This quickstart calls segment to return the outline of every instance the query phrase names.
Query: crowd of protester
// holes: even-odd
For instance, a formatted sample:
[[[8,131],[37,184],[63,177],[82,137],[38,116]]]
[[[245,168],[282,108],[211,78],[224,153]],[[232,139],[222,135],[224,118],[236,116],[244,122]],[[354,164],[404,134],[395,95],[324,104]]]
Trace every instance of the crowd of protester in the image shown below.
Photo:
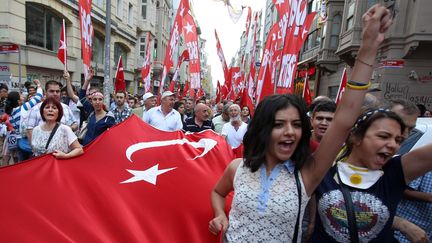
[[[72,85],[69,73],[65,71],[63,77],[65,85],[52,80],[45,83],[45,94],[38,79],[33,84],[27,87],[26,94],[14,91],[9,92],[7,85],[0,84],[0,131],[1,166],[9,165],[50,153],[58,159],[66,159],[84,154],[82,146],[88,145],[104,132],[134,115],[155,128],[166,131],[200,132],[209,129],[224,137],[236,156],[214,188],[211,195],[214,217],[209,223],[209,230],[214,234],[224,233],[225,242],[370,242],[428,242],[432,236],[432,171],[432,145],[410,151],[405,144],[422,134],[414,128],[418,117],[432,115],[424,106],[402,99],[393,100],[382,103],[367,90],[372,72],[371,64],[375,60],[376,52],[391,21],[388,10],[376,4],[364,16],[364,32],[356,62],[342,100],[338,105],[328,97],[318,96],[308,108],[302,99],[294,95],[275,95],[267,97],[258,105],[252,118],[251,107],[241,106],[239,101],[224,100],[218,103],[207,97],[196,99],[185,97],[180,99],[171,91],[162,92],[158,105],[158,96],[150,92],[140,95],[132,95],[123,90],[112,93],[111,104],[104,104],[104,96],[98,88],[90,87],[93,71],[78,90]],[[234,196],[229,218],[225,211],[225,198],[234,190]],[[364,208],[353,204],[364,201]]]

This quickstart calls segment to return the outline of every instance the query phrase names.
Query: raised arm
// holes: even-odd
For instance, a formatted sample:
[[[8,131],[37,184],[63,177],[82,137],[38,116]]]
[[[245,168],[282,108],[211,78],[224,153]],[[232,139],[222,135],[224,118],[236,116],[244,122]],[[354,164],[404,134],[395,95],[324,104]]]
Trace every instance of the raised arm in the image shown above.
[[[341,101],[338,105],[333,121],[324,136],[310,163],[303,167],[301,171],[307,194],[311,195],[333,163],[344,142],[348,135],[360,112],[364,97],[370,84],[370,80],[372,73],[378,48],[384,39],[384,34],[388,29],[392,22],[390,12],[384,7],[380,5],[373,5],[363,16],[363,26],[362,39],[350,80],[348,82]]]
[[[71,80],[69,72],[65,70],[63,76],[66,81],[67,92],[68,96],[72,99],[74,103],[77,103],[79,99],[79,98],[74,92],[72,87]]]
[[[431,143],[411,151],[408,153],[402,156],[401,160],[405,178],[405,182],[408,183],[420,176],[432,170],[432,143]]]
[[[37,79],[33,80],[33,81],[37,86],[37,91],[35,95],[28,101],[23,104],[22,107],[25,110],[29,110],[42,100],[43,96],[43,91],[41,87],[40,81]]]

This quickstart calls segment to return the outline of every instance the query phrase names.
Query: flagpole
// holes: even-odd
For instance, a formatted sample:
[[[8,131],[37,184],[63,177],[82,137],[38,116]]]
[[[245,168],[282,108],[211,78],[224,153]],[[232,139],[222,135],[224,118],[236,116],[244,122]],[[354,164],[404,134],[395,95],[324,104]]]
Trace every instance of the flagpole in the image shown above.
[[[110,93],[112,89],[112,81],[110,78],[111,69],[110,64],[110,56],[111,28],[111,0],[106,0],[106,13],[105,34],[105,50],[104,56],[105,60],[104,67],[104,103],[108,105],[110,105]],[[96,72],[97,74],[97,69]]]
[[[64,54],[64,71],[67,72],[67,49],[66,34],[65,21],[64,18],[62,24],[64,25],[62,26],[63,30],[63,38],[65,47],[64,52],[65,56]]]
[[[306,84],[306,83],[308,80],[308,74],[306,70],[306,72],[304,84],[302,95],[303,99],[305,98]]]

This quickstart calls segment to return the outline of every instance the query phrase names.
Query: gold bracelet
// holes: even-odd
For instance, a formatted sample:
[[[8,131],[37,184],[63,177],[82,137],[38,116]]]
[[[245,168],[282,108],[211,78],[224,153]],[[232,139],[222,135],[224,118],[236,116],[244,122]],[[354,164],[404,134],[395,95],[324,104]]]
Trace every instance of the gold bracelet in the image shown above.
[[[346,87],[354,90],[366,90],[371,86],[371,82],[367,83],[369,84],[359,85],[353,84],[349,82],[347,82]]]
[[[357,61],[370,67],[373,68],[374,65],[372,64],[367,63],[364,61],[358,58],[356,58],[356,62]]]

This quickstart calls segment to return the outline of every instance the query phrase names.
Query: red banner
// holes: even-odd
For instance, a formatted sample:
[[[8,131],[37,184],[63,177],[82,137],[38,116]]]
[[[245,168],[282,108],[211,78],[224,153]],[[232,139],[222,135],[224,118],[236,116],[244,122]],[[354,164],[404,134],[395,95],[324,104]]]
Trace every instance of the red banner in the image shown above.
[[[83,67],[84,77],[87,78],[89,74],[89,70],[91,66],[92,50],[92,42],[94,34],[91,18],[91,8],[92,0],[79,0],[79,10],[80,22],[81,40],[81,44],[83,63]]]
[[[115,91],[125,91],[126,89],[126,85],[124,77],[124,71],[122,61],[122,56],[120,55],[118,62],[116,74],[115,79],[116,80],[115,85]]]
[[[217,84],[216,94],[216,98],[215,100],[216,104],[221,102],[221,89],[220,82],[218,79]]]
[[[59,45],[58,52],[57,56],[60,61],[64,64],[64,70],[67,71],[67,49],[66,34],[65,23],[64,19],[63,19],[61,31],[60,37],[60,41]]]
[[[270,30],[269,34],[268,34],[259,72],[258,77],[257,84],[256,99],[257,103],[263,99],[266,96],[274,94],[274,83],[271,77],[271,73],[273,69],[274,64],[273,63],[273,58],[278,48],[282,38],[279,24],[274,24]]]
[[[162,94],[164,90],[165,81],[171,68],[173,65],[173,54],[178,48],[179,43],[179,39],[183,25],[183,17],[190,9],[188,0],[181,0],[176,15],[171,32],[167,50],[166,48],[166,53],[161,77],[161,81],[159,89],[159,93]]]
[[[346,69],[345,67],[342,74],[341,80],[338,91],[335,102],[338,104],[342,98],[342,96],[345,90],[347,82],[347,78]]]
[[[201,89],[201,79],[200,74],[201,70],[200,65],[200,58],[198,42],[198,37],[195,22],[192,16],[188,13],[186,13],[183,18],[183,32],[185,40],[185,44],[189,53],[189,71],[191,87],[193,89]]]
[[[142,78],[144,86],[144,92],[146,93],[150,91],[151,87],[151,81],[150,70],[151,64],[150,57],[151,59],[150,50],[150,45],[151,37],[150,32],[148,32],[147,39],[146,51],[144,59],[142,68],[141,70]]]
[[[216,42],[217,52],[220,62],[221,62],[224,74],[225,82],[229,77],[229,73],[228,69],[222,48],[220,43],[216,29],[215,30],[215,34]]]
[[[312,102],[312,97],[309,86],[309,79],[308,75],[306,75],[304,83],[303,91],[302,96],[305,101],[308,107],[309,106],[310,106]]]
[[[290,20],[288,27],[289,28],[286,33],[283,51],[281,61],[281,67],[278,81],[277,86],[277,93],[293,93],[294,84],[293,86],[294,79],[294,75],[297,67],[298,59],[298,54],[300,49],[303,44],[316,13],[314,12],[307,15],[307,5],[306,1],[296,0],[292,0]]]
[[[186,135],[182,132],[163,132],[148,125],[136,116],[132,117],[110,129],[85,148],[84,155],[66,160],[57,160],[50,154],[11,166],[0,168],[0,192],[4,200],[0,200],[0,228],[4,229],[0,235],[0,242],[204,242],[219,242],[217,238],[208,231],[208,221],[214,217],[209,194],[233,156],[233,152],[225,139],[210,130]]]

